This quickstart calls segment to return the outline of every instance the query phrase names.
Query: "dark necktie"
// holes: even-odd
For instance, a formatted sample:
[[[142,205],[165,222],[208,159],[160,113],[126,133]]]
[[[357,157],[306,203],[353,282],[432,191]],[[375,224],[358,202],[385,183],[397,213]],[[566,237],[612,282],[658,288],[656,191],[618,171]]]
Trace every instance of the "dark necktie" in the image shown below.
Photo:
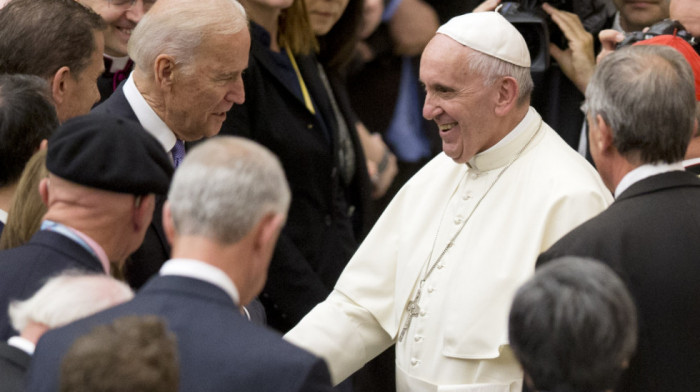
[[[175,144],[171,151],[173,159],[174,167],[177,168],[181,163],[185,156],[185,150],[184,141],[178,139]]]

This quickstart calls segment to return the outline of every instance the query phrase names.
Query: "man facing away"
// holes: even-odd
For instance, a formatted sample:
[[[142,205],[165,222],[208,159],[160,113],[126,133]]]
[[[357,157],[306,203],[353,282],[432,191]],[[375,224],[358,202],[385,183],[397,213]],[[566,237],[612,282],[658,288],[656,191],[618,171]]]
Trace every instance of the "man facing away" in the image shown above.
[[[50,175],[40,182],[39,191],[47,210],[40,229],[25,245],[0,252],[0,308],[5,308],[12,299],[25,299],[38,290],[47,278],[65,269],[80,269],[97,273],[109,273],[113,265],[120,269],[127,256],[140,246],[152,218],[156,193],[166,193],[173,170],[168,158],[158,143],[136,123],[109,115],[90,114],[72,119],[61,125],[49,140],[46,165]],[[7,339],[13,334],[6,313],[0,313],[0,339]]]
[[[40,76],[16,74],[2,74],[0,80],[0,234],[7,222],[7,214],[9,210],[24,168],[32,156],[59,125],[55,109],[49,94],[47,83]]]
[[[104,69],[102,58],[104,47],[104,33],[105,25],[100,16],[73,0],[13,0],[0,10],[0,73],[37,75],[47,80],[60,123],[64,122],[70,118],[88,113],[99,97],[96,81]]]
[[[420,73],[427,94],[422,115],[438,124],[444,151],[413,177],[393,200],[348,265],[328,299],[306,316],[285,338],[327,359],[335,383],[344,379],[380,352],[396,342],[397,387],[398,391],[434,391],[441,388],[457,391],[520,391],[523,374],[507,343],[507,315],[515,289],[533,274],[536,256],[574,227],[606,208],[611,197],[593,168],[546,125],[528,103],[533,84],[529,72],[530,58],[526,43],[516,29],[497,13],[487,12],[458,16],[441,27],[422,55]]]
[[[159,0],[144,16],[133,31],[128,41],[128,51],[135,64],[134,70],[126,81],[104,102],[95,108],[95,112],[112,114],[138,122],[161,143],[163,149],[169,153],[176,168],[185,154],[184,142],[197,140],[218,134],[228,111],[236,103],[242,103],[245,98],[241,73],[247,67],[250,42],[246,16],[242,7],[236,0]],[[143,244],[127,263],[126,276],[132,287],[141,287],[170,256],[170,249],[162,225],[161,212],[164,198],[157,198],[153,223],[147,233]]]
[[[0,376],[3,392],[19,392],[25,390],[25,375],[38,340],[47,330],[63,326],[71,322],[133,298],[133,292],[126,284],[104,274],[87,274],[77,271],[64,271],[59,275],[51,278],[31,297],[22,301],[13,301],[9,308],[9,314],[12,325],[20,333],[0,343]]]
[[[635,300],[639,318],[639,344],[628,370],[615,390],[619,392],[634,391],[674,391],[695,390],[700,376],[700,313],[696,304],[700,293],[697,278],[700,274],[700,243],[696,240],[700,235],[700,211],[696,205],[700,195],[700,182],[695,174],[684,170],[682,162],[689,140],[697,127],[693,74],[685,58],[677,50],[664,46],[639,45],[621,49],[609,55],[599,64],[587,89],[585,109],[590,129],[589,138],[592,156],[605,183],[615,194],[615,201],[607,210],[572,231],[539,257],[538,265],[563,255],[571,255],[594,258],[608,264],[624,281]]]
[[[107,324],[124,315],[154,314],[163,318],[177,339],[180,359],[180,391],[331,391],[327,367],[322,360],[282,340],[278,334],[250,322],[242,315],[241,306],[248,304],[263,288],[272,252],[285,219],[290,200],[290,193],[279,161],[265,148],[241,138],[221,137],[209,140],[194,148],[176,172],[164,211],[164,227],[173,245],[173,257],[163,265],[158,276],[150,280],[132,301],[46,335],[39,343],[30,372],[29,391],[57,391],[60,360],[76,338],[88,332],[97,325]]]

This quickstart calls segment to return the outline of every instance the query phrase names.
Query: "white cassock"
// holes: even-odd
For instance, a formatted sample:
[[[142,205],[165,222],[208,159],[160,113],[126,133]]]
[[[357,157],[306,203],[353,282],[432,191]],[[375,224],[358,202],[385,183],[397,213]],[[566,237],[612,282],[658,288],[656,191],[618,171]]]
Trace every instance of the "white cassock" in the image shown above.
[[[396,341],[397,388],[399,392],[447,391],[520,392],[523,374],[508,345],[507,320],[511,302],[517,288],[533,274],[536,257],[570,230],[602,211],[611,203],[612,197],[591,165],[572,149],[531,108],[522,122],[497,145],[477,155],[467,164],[456,164],[443,153],[433,159],[407,183],[392,201],[347,266],[328,299],[314,308],[285,338],[327,360],[335,384],[347,377]],[[418,316],[412,319],[404,339],[397,341],[408,317],[405,306],[416,296],[419,283],[458,230],[456,240],[426,279],[421,292]],[[521,150],[520,155],[494,184],[495,179]]]

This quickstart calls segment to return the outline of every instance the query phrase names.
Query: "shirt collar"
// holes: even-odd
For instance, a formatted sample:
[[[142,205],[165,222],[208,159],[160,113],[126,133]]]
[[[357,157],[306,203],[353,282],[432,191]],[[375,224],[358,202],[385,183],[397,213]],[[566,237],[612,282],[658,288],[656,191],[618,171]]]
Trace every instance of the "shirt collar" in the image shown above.
[[[125,70],[129,61],[129,56],[119,57],[113,57],[106,54],[102,54],[105,60],[105,67],[106,67],[105,71],[113,74],[114,73]]]
[[[616,188],[615,191],[614,197],[617,198],[626,190],[635,183],[652,176],[663,173],[678,170],[683,171],[684,169],[682,162],[676,162],[671,164],[665,163],[645,164],[638,167],[627,173],[622,179]]]
[[[223,271],[218,268],[199,260],[179,258],[169,260],[162,266],[159,273],[164,276],[171,275],[188,277],[204,281],[212,284],[224,290],[232,299],[234,303],[238,306],[239,302],[239,294],[237,289],[232,281]]]
[[[682,163],[684,167],[694,166],[695,165],[700,164],[700,158],[693,158],[685,160]]]
[[[505,166],[531,140],[542,125],[542,120],[538,113],[531,106],[527,113],[517,126],[497,143],[488,149],[475,155],[467,164],[470,169],[482,172]]]
[[[153,136],[161,143],[166,152],[170,153],[176,142],[176,136],[164,122],[155,112],[147,102],[141,93],[137,88],[133,79],[133,74],[132,72],[124,84],[123,90],[125,97],[135,114],[141,125]]]
[[[620,21],[620,13],[619,11],[615,14],[613,22],[611,29],[624,33],[626,33],[626,32],[622,27]]]
[[[7,342],[7,344],[21,350],[31,356],[35,350],[35,344],[28,340],[20,336],[12,336]]]
[[[97,258],[106,274],[110,274],[110,264],[109,259],[104,250],[97,242],[84,233],[66,225],[46,219],[41,224],[41,230],[47,230],[58,233],[70,239],[82,247],[96,258]]]
[[[8,213],[5,211],[1,209],[0,210],[0,222],[1,222],[5,224],[7,223]]]

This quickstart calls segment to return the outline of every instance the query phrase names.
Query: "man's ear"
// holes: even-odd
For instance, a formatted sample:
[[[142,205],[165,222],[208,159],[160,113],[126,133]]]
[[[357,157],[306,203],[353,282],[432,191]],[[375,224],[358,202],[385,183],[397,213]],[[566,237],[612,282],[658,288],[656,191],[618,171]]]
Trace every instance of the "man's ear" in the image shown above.
[[[166,88],[170,88],[174,80],[176,63],[173,57],[169,55],[165,54],[160,54],[156,59],[154,65],[154,72],[156,83],[159,87]]]
[[[170,202],[166,200],[163,206],[162,217],[163,228],[168,242],[172,246],[175,236],[175,232],[174,223],[172,217]]]
[[[255,230],[254,245],[256,249],[262,249],[268,246],[272,245],[273,249],[276,243],[278,236],[285,221],[285,215],[273,213],[267,213],[260,221]]]
[[[146,195],[134,196],[133,215],[134,230],[139,231],[144,230],[144,227],[149,226],[152,220],[155,198],[154,194],[150,194]]]
[[[592,132],[591,143],[596,143],[597,150],[603,153],[609,150],[613,145],[613,136],[611,127],[608,125],[600,114],[597,114],[594,119],[595,127],[589,130],[589,132]]]
[[[49,187],[50,179],[48,178],[44,178],[40,180],[38,187],[39,193],[41,197],[41,199],[45,206],[49,207]]]
[[[68,78],[72,78],[70,69],[68,66],[64,66],[59,68],[50,80],[50,85],[53,99],[54,103],[57,107],[61,105],[66,101],[67,97],[67,84]]]
[[[519,87],[516,80],[512,77],[508,76],[506,77],[502,77],[498,83],[496,94],[497,92],[496,101],[495,114],[499,116],[504,116],[510,112],[517,104],[517,100],[519,93]]]

